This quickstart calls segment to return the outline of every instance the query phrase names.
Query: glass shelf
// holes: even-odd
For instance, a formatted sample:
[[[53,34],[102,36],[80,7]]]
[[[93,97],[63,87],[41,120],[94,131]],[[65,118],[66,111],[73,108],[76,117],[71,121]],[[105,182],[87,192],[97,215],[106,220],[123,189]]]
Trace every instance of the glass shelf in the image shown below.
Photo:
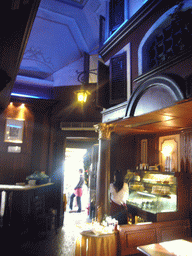
[[[129,197],[127,201],[127,205],[134,206],[142,210],[152,213],[172,212],[177,211],[177,179],[174,175],[174,173],[164,173],[148,171],[144,172],[143,170],[138,176],[138,172],[134,175],[132,180],[129,184]]]

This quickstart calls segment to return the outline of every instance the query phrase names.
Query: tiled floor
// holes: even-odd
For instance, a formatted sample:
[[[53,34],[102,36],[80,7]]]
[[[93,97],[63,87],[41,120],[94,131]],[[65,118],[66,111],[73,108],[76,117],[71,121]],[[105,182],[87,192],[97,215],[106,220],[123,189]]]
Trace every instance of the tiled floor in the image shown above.
[[[41,237],[36,240],[35,231],[34,229],[34,237],[26,241],[21,241],[16,237],[9,240],[9,236],[1,245],[1,255],[11,256],[16,254],[19,256],[73,256],[75,252],[75,245],[76,239],[81,230],[80,227],[85,223],[90,221],[86,211],[79,213],[70,213],[65,211],[64,223],[63,228],[59,229],[57,233],[53,230],[50,234],[45,237]],[[3,253],[3,249],[4,251],[6,253]]]
[[[75,256],[75,250],[76,240],[86,223],[90,223],[91,221],[87,214],[86,210],[80,213],[71,213],[67,210],[64,217],[64,223],[63,227],[58,230],[57,233],[53,230],[46,236],[39,236],[38,239],[34,229],[34,234],[30,239],[23,237],[23,238],[15,236],[10,234],[2,236],[2,233],[0,233],[0,256],[13,256],[17,254],[19,256]],[[143,254],[137,254],[136,256],[140,256]]]
[[[56,235],[54,231],[45,239],[40,240],[35,242],[31,242],[23,244],[21,249],[23,253],[27,253],[25,255],[35,256],[39,255],[44,256],[73,256],[75,252],[75,245],[76,239],[80,232],[80,230],[79,226],[81,226],[88,221],[88,217],[86,211],[85,211],[81,213],[73,213],[65,212],[64,223],[63,227],[59,230],[57,234]]]

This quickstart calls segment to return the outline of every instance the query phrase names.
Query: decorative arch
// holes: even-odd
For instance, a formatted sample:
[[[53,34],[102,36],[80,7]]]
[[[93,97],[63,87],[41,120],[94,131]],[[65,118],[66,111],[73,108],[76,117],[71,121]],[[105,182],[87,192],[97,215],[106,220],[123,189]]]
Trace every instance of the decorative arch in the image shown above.
[[[150,65],[153,61],[153,57],[149,57],[149,53],[150,51],[152,56],[158,53],[159,63],[163,63],[167,60],[171,58],[172,56],[185,48],[189,47],[188,42],[190,40],[188,37],[191,32],[191,27],[187,28],[190,30],[188,34],[186,34],[186,25],[188,22],[191,18],[191,11],[192,5],[191,1],[187,0],[182,2],[179,4],[174,6],[162,15],[151,27],[147,32],[141,41],[138,50],[138,75],[142,75],[145,71],[146,72],[150,69]],[[175,29],[178,35],[178,29],[182,31],[183,38],[182,39],[184,46],[179,44],[179,37],[177,42],[176,36],[174,33]],[[174,39],[170,39],[173,35]],[[186,24],[184,23],[186,19]],[[154,65],[159,65],[158,63]]]
[[[136,89],[129,100],[126,112],[126,117],[137,116],[171,106],[177,102],[182,100],[185,98],[185,94],[181,89],[185,81],[181,80],[180,80],[179,85],[172,77],[165,75],[160,75],[162,76],[158,76],[151,78],[147,80]]]

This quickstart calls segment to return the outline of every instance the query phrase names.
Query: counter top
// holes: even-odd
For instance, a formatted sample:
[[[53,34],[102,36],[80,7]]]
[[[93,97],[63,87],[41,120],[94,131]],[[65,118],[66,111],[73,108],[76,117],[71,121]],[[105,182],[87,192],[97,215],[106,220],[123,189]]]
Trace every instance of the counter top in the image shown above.
[[[0,187],[0,191],[22,191],[35,189],[47,186],[53,185],[55,183],[45,183],[47,184],[37,185],[32,185],[34,186],[28,185],[24,185],[26,186],[20,185],[15,185],[1,184]]]
[[[147,256],[157,256],[176,255],[174,256],[178,255],[182,256],[191,255],[192,247],[192,238],[190,237],[191,238],[181,239],[169,241],[153,244],[146,245],[142,246],[138,246],[137,249]]]

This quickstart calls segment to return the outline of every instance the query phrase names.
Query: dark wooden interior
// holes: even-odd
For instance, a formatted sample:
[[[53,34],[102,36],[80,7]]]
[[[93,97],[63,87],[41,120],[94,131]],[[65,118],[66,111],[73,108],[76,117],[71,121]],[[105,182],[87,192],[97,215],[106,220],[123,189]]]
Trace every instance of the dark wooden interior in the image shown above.
[[[166,213],[159,223],[154,223],[150,226],[144,225],[141,229],[134,225],[121,227],[120,236],[123,255],[137,253],[135,239],[143,244],[157,242],[179,237],[191,236],[192,208],[192,135],[191,64],[192,64],[191,49],[188,49],[165,63],[139,75],[138,61],[138,50],[142,39],[150,28],[163,13],[175,5],[174,1],[162,1],[150,1],[149,8],[144,10],[136,17],[132,21],[127,27],[122,29],[120,39],[118,33],[106,44],[101,47],[100,52],[104,62],[108,61],[124,47],[131,43],[131,58],[130,90],[132,95],[144,83],[154,77],[167,75],[172,77],[183,95],[182,100],[176,102],[171,106],[167,106],[159,110],[155,109],[151,112],[136,116],[132,115],[122,117],[106,123],[112,130],[110,140],[99,140],[99,155],[97,160],[99,164],[97,184],[98,199],[97,203],[104,202],[104,209],[107,213],[109,204],[108,195],[109,184],[116,169],[121,169],[125,175],[128,169],[134,169],[141,163],[141,150],[140,145],[142,139],[148,139],[148,164],[153,166],[159,163],[159,137],[174,134],[180,134],[180,173],[176,173],[179,188],[178,199],[178,212],[173,216]],[[0,65],[1,69],[5,70],[12,80],[0,93],[1,114],[0,119],[0,184],[13,184],[26,181],[26,177],[36,171],[42,171],[49,175],[54,185],[53,194],[55,207],[57,211],[57,227],[61,227],[64,219],[63,204],[63,186],[64,182],[63,167],[63,160],[65,156],[65,149],[68,144],[77,147],[85,142],[78,140],[71,142],[68,138],[86,137],[90,139],[90,148],[98,139],[98,135],[95,131],[87,132],[67,132],[60,129],[61,122],[89,122],[102,123],[102,116],[101,111],[103,107],[111,107],[109,97],[110,86],[108,74],[109,69],[105,67],[106,75],[103,80],[90,86],[92,92],[89,103],[83,107],[74,104],[76,86],[53,88],[54,100],[31,100],[10,98],[10,94],[19,66],[38,3],[33,4],[30,0],[30,6],[26,11],[24,7],[19,11],[27,13],[24,19],[25,26],[20,30],[20,22],[16,23],[14,27],[10,26],[11,32],[15,31],[20,34],[19,41],[14,53],[8,50],[6,55],[1,50],[0,57],[5,63]],[[19,144],[4,142],[6,118],[25,119],[23,143]],[[21,153],[8,153],[8,146],[21,146]],[[5,45],[11,36],[6,34],[7,40],[2,39],[0,44]],[[10,6],[6,6],[9,15],[6,19],[10,18],[13,10],[9,11]],[[14,56],[10,65],[10,55]],[[21,108],[21,103],[25,103],[25,108]],[[12,105],[8,105],[10,101],[14,101]],[[12,16],[18,21],[17,16]],[[164,232],[166,226],[168,230]]]

